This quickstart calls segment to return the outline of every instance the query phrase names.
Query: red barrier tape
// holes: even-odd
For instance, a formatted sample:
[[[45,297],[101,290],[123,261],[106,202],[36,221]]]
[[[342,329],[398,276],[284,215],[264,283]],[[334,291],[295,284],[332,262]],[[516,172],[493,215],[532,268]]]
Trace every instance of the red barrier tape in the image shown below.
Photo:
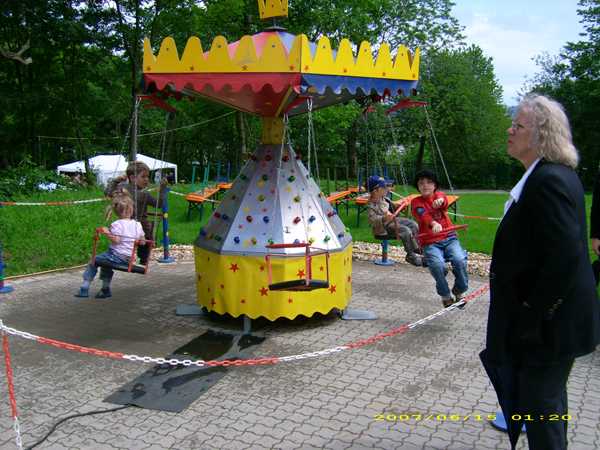
[[[58,348],[77,351],[83,353],[89,354],[97,356],[110,358],[117,359],[123,359],[124,353],[114,352],[85,347],[67,343],[60,341],[43,337],[38,337],[37,342],[49,345]]]
[[[18,417],[18,414],[16,400],[14,392],[13,373],[12,369],[10,353],[8,341],[8,336],[4,332],[2,337],[3,343],[3,349],[5,362],[5,366],[8,388],[10,405],[13,419]]]

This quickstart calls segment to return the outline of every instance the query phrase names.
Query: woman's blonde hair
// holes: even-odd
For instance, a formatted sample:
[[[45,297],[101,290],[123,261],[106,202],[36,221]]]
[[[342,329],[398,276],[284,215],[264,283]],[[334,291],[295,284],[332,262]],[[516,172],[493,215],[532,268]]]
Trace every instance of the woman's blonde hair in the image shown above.
[[[578,152],[573,144],[571,130],[567,116],[561,104],[543,95],[533,93],[525,96],[518,106],[517,113],[524,110],[530,113],[533,127],[531,146],[536,149],[538,156],[548,161],[565,165],[572,168],[576,168],[579,160]]]
[[[106,220],[109,220],[112,212],[114,212],[117,217],[120,217],[130,208],[133,214],[134,205],[133,201],[129,193],[125,190],[121,190],[114,193],[111,198],[111,204],[107,207],[106,212]]]

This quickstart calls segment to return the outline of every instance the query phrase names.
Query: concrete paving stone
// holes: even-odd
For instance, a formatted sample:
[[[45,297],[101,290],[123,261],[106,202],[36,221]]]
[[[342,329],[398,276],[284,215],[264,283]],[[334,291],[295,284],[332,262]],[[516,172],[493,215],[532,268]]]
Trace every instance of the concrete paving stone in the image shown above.
[[[594,443],[593,441],[578,439],[580,438],[576,438],[571,441],[570,440],[569,449],[574,450],[572,449],[579,450],[588,450],[593,448],[597,448],[598,447],[594,447]]]
[[[294,431],[288,434],[286,440],[286,442],[298,443],[302,443],[310,439],[311,435],[306,432],[302,431],[294,430]]]
[[[403,447],[406,445],[411,445],[419,448],[423,448],[426,444],[429,439],[430,438],[424,438],[415,434],[410,434],[403,439],[402,443]]]
[[[319,437],[326,448],[422,448],[423,441],[433,443],[446,433],[458,437],[449,448],[460,450],[480,437],[486,448],[508,449],[508,440],[485,422],[470,421],[463,423],[428,421],[400,423],[381,423],[373,421],[376,413],[488,414],[498,411],[497,399],[477,357],[485,338],[487,299],[481,298],[459,314],[446,314],[412,331],[363,348],[321,358],[268,367],[232,368],[221,381],[179,415],[133,408],[63,425],[51,436],[52,448],[72,447],[73,434],[90,439],[74,446],[81,448],[171,448],[186,450],[214,448],[318,448],[306,441]],[[150,278],[116,277],[114,289],[128,301],[73,303],[70,294],[81,273],[62,273],[19,280],[18,296],[0,303],[0,317],[10,326],[40,335],[94,347],[142,355],[162,356],[209,329],[239,330],[239,323],[199,318],[176,317],[172,314],[175,304],[195,302],[193,264],[176,264],[163,273],[159,267]],[[362,339],[384,332],[438,311],[440,307],[429,273],[406,266],[390,272],[366,263],[355,263],[353,277],[355,290],[351,305],[375,310],[381,318],[375,321],[339,321],[334,317],[265,323],[261,331],[268,339],[258,347],[259,354],[277,355],[298,354]],[[110,407],[101,400],[151,366],[104,359],[41,346],[18,338],[11,338],[17,396],[22,416],[22,426],[29,436],[40,436],[66,414]],[[600,399],[600,351],[577,361],[568,386],[571,413],[577,416],[568,432],[572,442],[600,442],[600,428],[594,428]],[[0,443],[12,444],[12,427],[6,405],[0,405]],[[51,284],[57,298],[41,295]],[[159,433],[155,443],[146,439],[150,432]],[[483,283],[475,277],[470,281],[474,289]],[[0,382],[0,397],[7,394]],[[381,293],[381,282],[390,288]],[[528,448],[523,439],[517,448]],[[269,447],[260,441],[273,439]]]
[[[447,449],[451,446],[451,442],[445,441],[436,437],[434,437],[431,439],[422,446],[423,450],[438,450]]]
[[[331,440],[325,444],[323,448],[329,450],[343,450],[352,449],[352,444],[336,439],[332,440]]]

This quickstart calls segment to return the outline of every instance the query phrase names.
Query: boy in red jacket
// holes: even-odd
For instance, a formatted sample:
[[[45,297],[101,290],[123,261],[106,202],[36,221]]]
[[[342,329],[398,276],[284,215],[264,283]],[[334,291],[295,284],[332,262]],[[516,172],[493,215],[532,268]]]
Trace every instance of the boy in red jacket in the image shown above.
[[[448,216],[448,199],[444,193],[437,190],[438,184],[436,175],[432,171],[424,170],[416,174],[415,185],[421,195],[413,200],[411,204],[412,213],[419,225],[420,241],[423,248],[423,253],[431,274],[435,280],[437,293],[441,296],[443,306],[447,307],[462,300],[468,288],[467,261],[467,254],[462,248],[454,231],[447,231],[453,225]],[[455,282],[451,292],[445,277],[445,269],[447,260],[451,263],[453,273],[455,277]]]

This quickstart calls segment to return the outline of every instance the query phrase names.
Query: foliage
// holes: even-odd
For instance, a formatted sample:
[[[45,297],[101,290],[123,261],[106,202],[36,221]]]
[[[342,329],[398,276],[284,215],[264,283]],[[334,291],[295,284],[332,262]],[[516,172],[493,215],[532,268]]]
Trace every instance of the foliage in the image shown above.
[[[0,167],[14,166],[25,156],[48,168],[99,153],[125,153],[129,144],[134,96],[140,91],[142,38],[148,36],[155,50],[166,35],[174,36],[180,55],[189,36],[199,35],[206,51],[215,35],[222,34],[230,41],[263,30],[268,24],[258,22],[256,0],[161,1],[129,0],[90,2],[51,0],[45,2],[8,0],[0,5],[0,26],[8,48],[14,50],[30,38],[33,63],[27,66],[0,59]],[[474,48],[460,50],[462,43],[461,27],[452,15],[453,2],[449,0],[344,0],[329,3],[312,0],[292,0],[290,4],[290,18],[280,22],[293,33],[306,33],[312,40],[324,35],[330,36],[334,49],[345,36],[357,45],[364,40],[370,41],[375,49],[385,40],[395,49],[402,43],[410,48],[421,47],[422,93],[431,104],[432,118],[442,149],[457,173],[457,184],[464,186],[492,182],[478,177],[484,170],[458,169],[459,163],[472,162],[498,148],[498,135],[503,132],[504,120],[497,120],[499,99],[490,61]],[[162,111],[141,109],[139,123],[140,133],[150,135],[139,137],[138,151],[178,163],[182,174],[190,174],[192,161],[230,163],[236,171],[244,162],[242,151],[254,148],[260,136],[260,120],[242,113],[229,114],[226,107],[196,99],[176,102],[177,114],[168,121]],[[381,108],[365,122],[361,114],[363,106],[353,103],[315,112],[313,118],[320,165],[346,165],[354,174],[357,166],[377,165],[378,161],[390,163],[389,147],[394,140],[412,151],[426,127],[423,115],[416,112],[401,113],[395,120],[393,128]],[[292,140],[301,151],[306,149],[308,122],[305,115],[291,121]],[[63,136],[68,138],[53,139],[44,136]],[[483,100],[476,105],[477,95]],[[178,131],[162,133],[174,128]]]
[[[0,171],[0,198],[4,201],[10,200],[16,196],[30,193],[36,191],[44,190],[42,186],[49,184],[55,183],[57,189],[73,187],[72,183],[68,179],[56,174],[56,172],[48,170],[35,164],[29,158],[25,158],[18,166]]]

